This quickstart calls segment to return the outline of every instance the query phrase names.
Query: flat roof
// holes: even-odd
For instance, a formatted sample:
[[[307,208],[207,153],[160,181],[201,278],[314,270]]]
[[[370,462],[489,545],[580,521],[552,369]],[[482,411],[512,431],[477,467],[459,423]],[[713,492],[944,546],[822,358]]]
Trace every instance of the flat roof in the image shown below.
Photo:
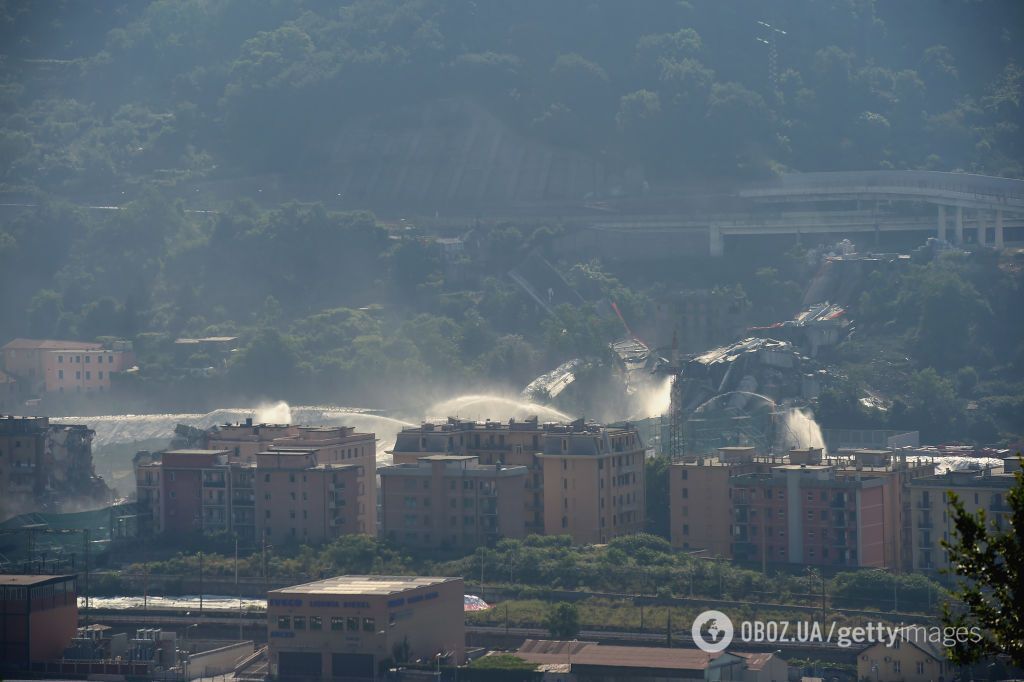
[[[439,585],[449,582],[463,579],[458,577],[379,576],[375,575],[345,575],[279,589],[270,591],[269,594],[283,593],[288,594],[362,595],[390,595],[418,588]]]
[[[60,582],[73,579],[77,576],[68,574],[56,575],[7,574],[0,574],[0,586],[31,586],[49,583],[50,582]]]
[[[176,450],[168,450],[163,452],[163,454],[178,455],[210,455],[229,454],[230,450],[220,449],[178,449]]]

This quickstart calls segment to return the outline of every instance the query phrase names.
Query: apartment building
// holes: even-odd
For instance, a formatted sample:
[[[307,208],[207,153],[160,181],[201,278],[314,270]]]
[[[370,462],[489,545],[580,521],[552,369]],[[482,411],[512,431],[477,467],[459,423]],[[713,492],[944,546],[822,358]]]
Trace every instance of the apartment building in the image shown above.
[[[22,389],[31,395],[39,395],[45,390],[46,380],[45,360],[50,351],[62,350],[68,352],[95,351],[103,348],[101,343],[58,340],[47,340],[15,338],[0,348],[3,354],[4,371],[22,382]]]
[[[299,427],[295,425],[268,424],[264,423],[254,424],[252,418],[247,418],[243,423],[227,423],[210,428],[206,434],[206,448],[229,451],[231,461],[250,464],[255,464],[257,453],[271,449],[276,439],[297,436]]]
[[[522,538],[525,534],[524,503],[525,483],[529,473],[525,466],[481,465],[477,456],[463,455],[429,455],[418,459],[415,464],[397,464],[380,469],[383,535],[407,546],[427,549],[444,548],[470,549],[493,544],[502,537]]]
[[[9,506],[10,510],[20,512],[61,509],[64,504],[82,502],[104,502],[109,494],[106,484],[94,474],[91,445],[94,432],[85,425],[69,424],[51,424],[48,417],[0,416],[0,507]]]
[[[159,534],[185,534],[205,530],[211,532],[224,529],[224,523],[214,523],[218,509],[223,509],[225,515],[231,491],[227,484],[229,468],[227,450],[182,449],[160,452],[159,459],[138,461],[135,468],[138,506],[140,514],[148,516],[151,521],[150,531]]]
[[[913,570],[936,575],[949,567],[948,554],[940,542],[954,540],[955,528],[946,493],[954,492],[963,504],[966,512],[974,514],[983,508],[987,518],[999,529],[1008,529],[1010,521],[1010,510],[1007,500],[1007,494],[1015,483],[1015,473],[1020,470],[1020,461],[1016,458],[1006,458],[1002,467],[956,471],[951,470],[939,475],[919,477],[910,482],[911,529]]]
[[[716,454],[708,457],[693,457],[670,465],[668,475],[669,480],[670,538],[674,548],[691,551],[703,550],[706,555],[732,559],[732,523],[733,511],[730,496],[730,478],[738,475],[768,471],[769,465],[767,458],[756,457],[754,446],[731,446],[717,449]]]
[[[816,464],[785,464],[771,467],[770,472],[743,474],[729,479],[733,512],[733,555],[736,560],[751,563],[788,563],[834,567],[885,567],[885,540],[893,530],[886,527],[885,486],[892,481],[882,476],[856,475],[841,475],[835,466]]]
[[[909,459],[904,452],[885,449],[860,449],[848,454],[841,454],[830,458],[830,462],[837,464],[837,475],[854,477],[868,475],[885,479],[884,492],[884,509],[886,534],[883,546],[883,561],[886,568],[897,571],[907,571],[912,569],[910,484],[914,479],[935,474],[935,465],[933,461],[918,458]]]
[[[2,346],[4,361],[4,371],[21,381],[25,390],[31,395],[109,391],[111,386],[111,374],[125,371],[134,365],[135,361],[131,343],[127,341],[117,341],[106,347],[101,343],[55,340],[39,340],[17,338]]]
[[[501,464],[527,467],[527,477],[525,481],[523,514],[528,535],[544,533],[542,464],[537,455],[542,449],[542,442],[545,426],[534,416],[522,421],[511,419],[507,422],[488,421],[482,422],[452,418],[440,424],[426,422],[418,427],[403,429],[397,436],[392,452],[394,464],[416,464],[421,457],[432,455],[464,455],[477,456],[479,464],[488,465]]]
[[[642,531],[644,527],[644,444],[634,426],[608,427],[577,420],[569,424],[542,423],[533,417],[523,421],[478,422],[449,418],[446,423],[424,425],[400,431],[392,452],[395,464],[413,464],[426,455],[470,455],[478,457],[479,464],[500,464],[526,467],[527,475],[524,486],[524,516],[527,534],[571,534],[576,542],[603,542],[614,536]]]
[[[254,481],[256,537],[276,542],[288,541],[317,542],[328,541],[342,535],[357,533],[376,535],[376,524],[369,525],[369,512],[365,505],[366,493],[363,487],[366,475],[357,464],[320,463],[320,452],[312,449],[276,449],[258,454]]]
[[[357,432],[350,426],[330,426],[318,427],[300,426],[295,433],[283,436],[273,441],[272,450],[287,449],[316,450],[318,465],[350,465],[354,467],[357,483],[354,487],[359,519],[358,528],[353,531],[376,536],[377,518],[376,438],[374,433]]]
[[[376,534],[376,526],[370,524],[366,509],[360,501],[366,497],[364,486],[367,476],[358,465],[321,463],[316,449],[280,449],[258,453],[254,464],[231,461],[232,450],[176,450],[160,453],[159,459],[139,462],[136,467],[137,498],[140,511],[151,520],[151,531],[157,533],[221,532],[233,531],[246,543],[265,539],[278,542],[322,542],[350,533]]]
[[[645,447],[636,429],[632,426],[606,427],[577,420],[567,425],[546,425],[539,458],[543,461],[544,509],[544,532],[549,535],[568,534],[578,543],[604,543],[617,536],[642,532],[645,527]]]
[[[124,371],[134,366],[135,360],[129,344],[122,348],[112,349],[99,348],[78,350],[60,349],[47,350],[41,354],[43,365],[44,393],[59,393],[102,392],[111,390],[112,374]]]

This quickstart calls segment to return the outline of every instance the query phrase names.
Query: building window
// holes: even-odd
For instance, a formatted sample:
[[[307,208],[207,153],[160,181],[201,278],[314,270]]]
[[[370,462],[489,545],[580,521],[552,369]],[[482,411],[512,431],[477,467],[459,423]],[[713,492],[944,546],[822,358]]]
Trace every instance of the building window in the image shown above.
[[[296,630],[306,630],[306,620],[304,616],[295,616],[293,620],[293,628]]]
[[[682,498],[687,500],[688,496],[688,488],[682,488]]]
[[[92,361],[91,360],[90,356],[85,356],[85,363],[88,364]]]
[[[347,631],[358,631],[359,627],[359,617],[347,617]]]
[[[368,632],[375,632],[375,622],[374,618],[364,617],[362,621],[363,631]]]
[[[309,629],[318,631],[322,630],[322,617],[318,616],[310,616],[309,621]]]
[[[64,371],[65,370],[62,369],[58,370],[58,376],[59,380],[63,380],[64,378]]]
[[[91,371],[86,370],[85,375],[86,380],[91,380]]]
[[[103,376],[104,374],[102,370],[98,372],[98,378],[99,380],[103,380],[104,376]]]
[[[688,535],[689,533],[689,528],[688,524],[684,524],[683,527],[683,533],[684,535]]]
[[[75,379],[78,380],[82,379],[81,378],[81,371],[76,371],[75,375]]]
[[[291,629],[291,620],[289,616],[279,616],[277,620],[277,625],[278,629],[284,630]]]
[[[331,631],[340,631],[344,630],[345,618],[338,616],[331,616]]]
[[[923,675],[925,666],[923,662],[920,661],[916,663],[916,673],[919,675]]]
[[[895,673],[900,673],[901,671],[901,663],[898,659],[893,662],[893,669]]]

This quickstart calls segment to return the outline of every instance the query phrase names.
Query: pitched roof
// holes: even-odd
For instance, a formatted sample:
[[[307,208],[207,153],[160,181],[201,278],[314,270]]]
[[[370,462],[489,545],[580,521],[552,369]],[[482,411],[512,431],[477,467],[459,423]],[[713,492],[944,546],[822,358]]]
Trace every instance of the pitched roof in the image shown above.
[[[93,350],[102,348],[102,344],[94,342],[88,342],[60,340],[15,338],[3,346],[0,350]]]

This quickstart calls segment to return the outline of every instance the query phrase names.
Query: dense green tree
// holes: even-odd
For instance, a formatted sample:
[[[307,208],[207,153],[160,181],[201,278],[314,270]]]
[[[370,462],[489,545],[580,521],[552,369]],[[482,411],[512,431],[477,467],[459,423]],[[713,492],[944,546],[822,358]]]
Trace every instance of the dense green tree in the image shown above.
[[[580,627],[579,613],[577,607],[570,603],[560,602],[552,606],[545,617],[543,625],[548,631],[552,639],[559,640],[567,640],[575,638],[579,633]]]
[[[962,502],[954,492],[948,494],[955,531],[950,540],[941,542],[948,552],[952,571],[960,580],[952,595],[966,608],[962,610],[947,605],[942,616],[945,625],[956,628],[978,628],[980,637],[958,640],[950,650],[951,657],[959,664],[970,664],[985,656],[1008,655],[1015,666],[1024,667],[1024,475],[1017,471],[1014,485],[1005,497],[1010,510],[1008,528],[998,530],[981,508],[975,515],[966,511]]]

